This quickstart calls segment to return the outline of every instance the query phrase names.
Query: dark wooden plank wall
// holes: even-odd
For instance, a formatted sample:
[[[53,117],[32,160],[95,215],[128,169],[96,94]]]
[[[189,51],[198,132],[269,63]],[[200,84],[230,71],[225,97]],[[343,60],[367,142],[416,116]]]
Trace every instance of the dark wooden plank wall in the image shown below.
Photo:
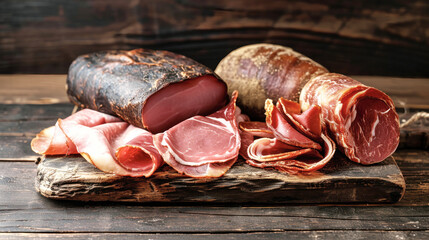
[[[186,55],[214,68],[222,57],[232,50],[242,45],[259,42],[270,42],[289,46],[307,55],[324,65],[332,71],[347,74],[425,77],[429,77],[429,14],[429,2],[424,0],[337,1],[333,0],[322,1],[306,0],[275,1],[243,0],[232,1],[228,0],[199,1],[195,0],[135,0],[131,1],[101,0],[76,1],[60,0],[55,1],[45,0],[2,0],[0,11],[0,73],[66,73],[69,65],[74,58],[81,54],[106,49],[131,49],[141,47],[170,50]]]

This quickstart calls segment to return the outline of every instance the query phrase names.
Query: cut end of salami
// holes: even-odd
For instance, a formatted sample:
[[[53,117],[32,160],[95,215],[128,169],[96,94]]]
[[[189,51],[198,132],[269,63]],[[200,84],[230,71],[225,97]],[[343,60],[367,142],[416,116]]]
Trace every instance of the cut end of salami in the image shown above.
[[[350,149],[346,149],[346,151],[354,152],[354,155],[350,154],[355,161],[364,164],[372,164],[382,161],[392,154],[397,148],[399,141],[399,125],[397,121],[397,116],[393,108],[389,106],[382,100],[370,97],[366,97],[357,101],[352,113],[353,120],[351,120],[351,125],[349,129],[350,137],[354,143]]]
[[[399,137],[400,133],[398,116],[395,110],[393,102],[386,94],[374,88],[366,86],[353,79],[343,75],[334,73],[327,73],[314,78],[303,88],[300,99],[301,105],[303,109],[307,109],[312,105],[319,105],[322,109],[322,116],[324,124],[328,127],[330,133],[335,139],[340,148],[350,160],[363,164],[374,164],[382,161],[392,154],[396,149],[399,143]]]
[[[150,96],[144,105],[142,111],[142,116],[143,126],[153,133],[157,133],[162,132],[182,121],[196,115],[207,115],[214,112],[222,107],[226,104],[228,96],[227,95],[226,85],[212,75],[206,75],[200,77],[176,83],[171,84]]]

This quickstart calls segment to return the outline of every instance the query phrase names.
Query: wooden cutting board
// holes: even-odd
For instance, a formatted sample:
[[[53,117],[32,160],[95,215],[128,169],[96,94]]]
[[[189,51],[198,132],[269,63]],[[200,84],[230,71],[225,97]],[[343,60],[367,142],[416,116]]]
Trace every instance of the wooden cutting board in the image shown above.
[[[36,181],[36,188],[43,196],[54,199],[89,201],[159,202],[192,203],[305,203],[389,203],[400,201],[405,191],[405,181],[394,159],[390,157],[381,163],[369,166],[364,166],[350,161],[338,151],[333,159],[323,168],[319,171],[308,175],[290,175],[271,170],[261,169],[252,167],[239,160],[222,178],[194,179],[182,176],[166,165],[161,168],[151,178],[141,178],[121,177],[99,171],[80,156],[56,157],[46,157],[38,166]],[[426,115],[402,127],[399,148],[412,148],[429,149],[429,123]],[[417,113],[410,112],[401,114],[401,123],[405,123]]]
[[[383,203],[400,201],[405,191],[405,181],[394,159],[390,157],[381,163],[369,166],[360,165],[347,160],[341,153],[337,153],[327,166],[319,171],[306,175],[290,175],[271,170],[255,168],[248,165],[241,159],[222,177],[216,178],[193,179],[179,174],[173,169],[166,165],[162,166],[151,178],[140,178],[122,177],[101,172],[79,156],[57,157],[48,157],[42,160],[38,167],[36,181],[36,188],[43,196],[54,199],[89,201],[155,202],[194,203]]]

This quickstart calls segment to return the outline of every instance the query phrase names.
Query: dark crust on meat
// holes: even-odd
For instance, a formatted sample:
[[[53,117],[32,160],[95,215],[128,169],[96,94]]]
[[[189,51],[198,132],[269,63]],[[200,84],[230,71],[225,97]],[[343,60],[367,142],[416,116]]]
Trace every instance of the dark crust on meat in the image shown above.
[[[264,43],[244,46],[231,52],[220,62],[215,71],[227,84],[229,93],[235,90],[239,92],[241,97],[237,100],[237,104],[242,108],[243,112],[249,115],[253,120],[264,120],[264,103],[267,98],[276,100],[281,97],[294,101],[298,101],[301,89],[312,78],[322,74],[328,72],[323,66],[289,48],[282,46]]]
[[[67,81],[67,93],[72,103],[82,108],[88,108],[109,114],[116,115],[128,122],[139,127],[143,127],[142,118],[142,109],[147,99],[156,92],[171,83],[175,83],[205,75],[213,75],[217,78],[220,79],[212,70],[201,64],[185,56],[166,51],[162,51],[143,49],[137,49],[130,51],[107,51],[94,53],[78,57],[70,66]]]

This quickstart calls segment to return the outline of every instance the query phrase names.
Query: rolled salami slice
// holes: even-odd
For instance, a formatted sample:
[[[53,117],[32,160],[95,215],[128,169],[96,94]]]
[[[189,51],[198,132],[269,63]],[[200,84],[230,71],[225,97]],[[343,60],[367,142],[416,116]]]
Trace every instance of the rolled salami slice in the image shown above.
[[[144,49],[138,49],[130,51],[109,51],[80,56],[71,64],[67,79],[67,94],[73,103],[83,108],[88,108],[118,116],[124,120],[138,127],[143,127],[154,133],[161,132],[184,120],[196,115],[208,115],[223,107],[228,101],[226,85],[212,70],[187,57],[166,51],[159,51]]]
[[[399,123],[398,116],[395,110],[393,102],[386,94],[374,88],[366,86],[351,78],[340,74],[332,73],[328,73],[314,78],[303,88],[300,99],[301,106],[304,110],[308,108],[312,105],[317,105],[321,106],[323,123],[329,128],[330,133],[346,156],[353,161],[363,164],[372,164],[382,161],[395,151],[399,143]]]

